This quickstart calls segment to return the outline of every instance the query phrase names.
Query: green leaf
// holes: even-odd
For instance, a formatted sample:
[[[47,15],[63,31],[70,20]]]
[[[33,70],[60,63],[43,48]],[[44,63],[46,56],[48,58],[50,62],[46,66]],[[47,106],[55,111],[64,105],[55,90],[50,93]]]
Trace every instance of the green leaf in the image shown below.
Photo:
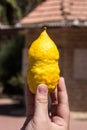
[[[17,8],[18,7],[16,1],[14,0],[6,0],[6,2],[10,4],[13,8]]]

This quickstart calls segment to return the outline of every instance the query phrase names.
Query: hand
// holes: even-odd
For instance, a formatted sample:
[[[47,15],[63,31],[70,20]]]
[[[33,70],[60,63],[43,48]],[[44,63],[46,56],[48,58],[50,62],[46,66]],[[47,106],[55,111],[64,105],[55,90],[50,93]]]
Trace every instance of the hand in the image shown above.
[[[36,95],[34,97],[34,95],[30,93],[29,89],[27,87],[26,93],[27,91],[26,95],[27,101],[26,103],[27,107],[26,105],[27,111],[27,118],[22,129],[20,130],[68,130],[69,128],[69,111],[68,98],[67,94],[66,89],[64,78],[61,77],[59,83],[59,84],[55,90],[55,91],[51,93],[51,108],[50,115],[49,117],[48,110],[48,90],[46,85],[44,84],[39,85],[37,89]]]

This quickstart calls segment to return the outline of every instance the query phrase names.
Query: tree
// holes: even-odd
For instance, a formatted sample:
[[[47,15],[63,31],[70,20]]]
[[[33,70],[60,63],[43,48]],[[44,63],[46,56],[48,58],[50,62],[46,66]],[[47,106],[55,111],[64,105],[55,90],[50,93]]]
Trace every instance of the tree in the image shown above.
[[[3,24],[8,24],[13,25],[14,24],[21,18],[28,13],[38,4],[43,0],[0,0],[0,22],[5,23]]]
[[[4,88],[4,92],[10,93],[12,93],[10,94],[15,93],[15,90],[17,90],[16,92],[19,93],[18,89],[23,90],[23,79],[21,74],[22,60],[22,51],[24,44],[24,36],[20,36],[16,35],[12,37],[11,36],[9,40],[6,39],[5,41],[5,39],[2,41],[3,43],[0,48],[0,83],[2,83]]]
[[[20,87],[23,86],[23,82],[21,74],[21,63],[22,51],[24,43],[24,37],[19,37],[18,34],[14,36],[7,36],[1,35],[0,43],[0,83],[2,83],[5,91],[10,91],[14,93],[16,92],[13,90],[14,87],[17,88],[17,92],[19,92],[18,88],[22,88]],[[41,0],[0,0],[0,22],[2,22],[4,24],[14,25],[17,21],[32,10],[35,6],[41,2]],[[1,41],[2,38],[3,41]]]
[[[19,8],[17,3],[16,0],[0,0],[0,22],[4,23],[5,24],[10,24],[11,25],[15,23],[21,16],[21,12],[20,8]]]
[[[18,4],[21,9],[23,15],[26,15],[28,13],[35,7],[42,1],[44,0],[19,0],[18,3]]]

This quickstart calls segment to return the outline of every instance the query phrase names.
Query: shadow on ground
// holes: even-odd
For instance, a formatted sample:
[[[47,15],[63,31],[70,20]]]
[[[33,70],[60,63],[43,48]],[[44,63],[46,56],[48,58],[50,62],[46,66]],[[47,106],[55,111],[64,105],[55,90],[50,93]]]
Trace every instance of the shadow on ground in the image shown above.
[[[22,116],[21,117],[24,116],[25,116],[25,108],[24,104],[23,104],[19,102],[20,103],[8,104],[0,104],[0,115],[4,115],[13,116],[20,116],[18,117]]]

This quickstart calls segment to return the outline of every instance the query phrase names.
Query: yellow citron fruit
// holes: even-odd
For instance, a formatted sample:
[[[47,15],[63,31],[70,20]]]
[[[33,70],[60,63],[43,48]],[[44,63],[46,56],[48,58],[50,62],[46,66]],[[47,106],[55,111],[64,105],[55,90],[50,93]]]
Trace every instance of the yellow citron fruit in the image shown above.
[[[35,93],[38,85],[41,84],[46,84],[48,88],[48,91],[51,92],[54,90],[58,83],[60,76],[60,70],[58,65],[59,53],[59,52],[55,44],[48,35],[45,29],[40,35],[31,45],[28,51],[28,56],[29,66],[27,72],[27,80],[29,88],[32,93]]]

